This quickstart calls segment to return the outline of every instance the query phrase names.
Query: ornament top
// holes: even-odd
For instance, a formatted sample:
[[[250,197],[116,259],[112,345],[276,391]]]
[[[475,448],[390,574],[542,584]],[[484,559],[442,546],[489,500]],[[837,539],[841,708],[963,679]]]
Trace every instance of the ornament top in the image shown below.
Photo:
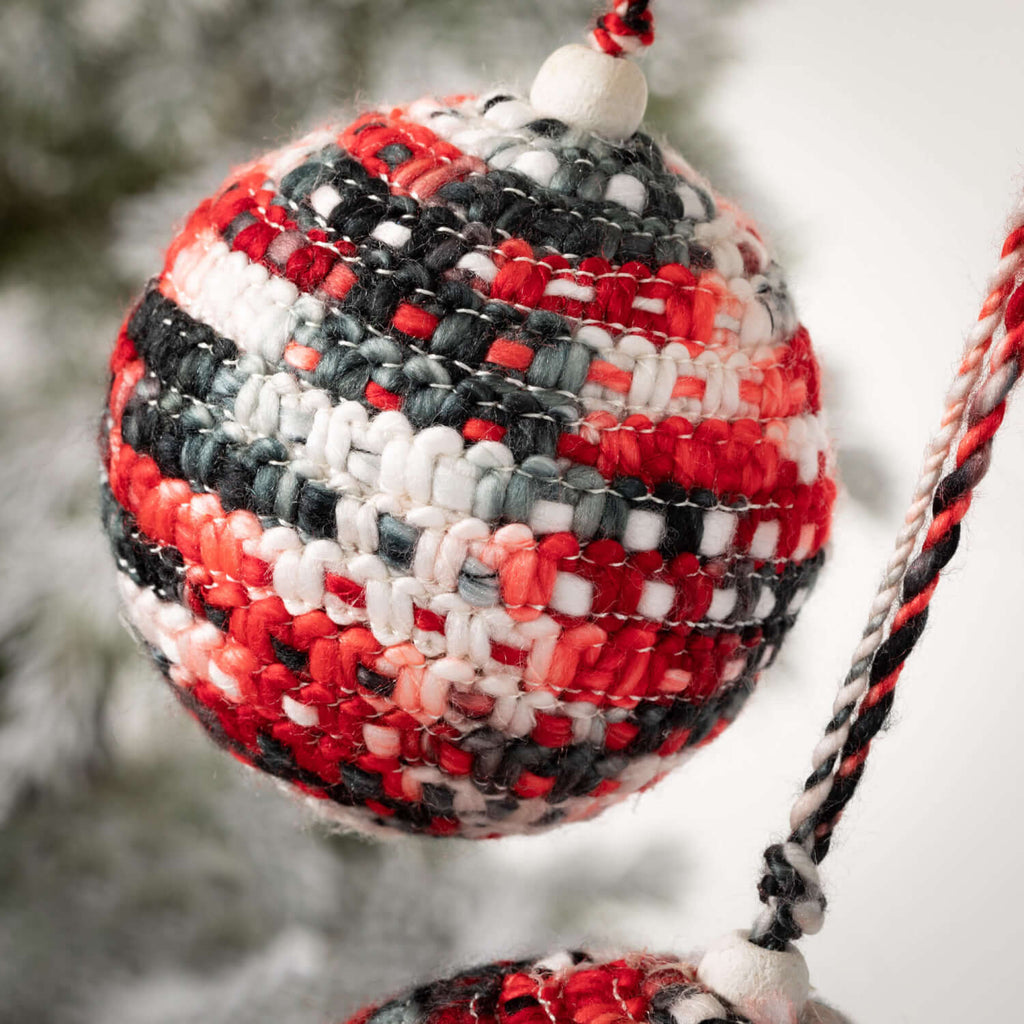
[[[647,81],[643,73],[634,63],[576,44],[561,48],[550,56],[540,70],[531,89],[530,102],[538,113],[615,140],[626,140],[637,131],[643,121],[648,99]]]

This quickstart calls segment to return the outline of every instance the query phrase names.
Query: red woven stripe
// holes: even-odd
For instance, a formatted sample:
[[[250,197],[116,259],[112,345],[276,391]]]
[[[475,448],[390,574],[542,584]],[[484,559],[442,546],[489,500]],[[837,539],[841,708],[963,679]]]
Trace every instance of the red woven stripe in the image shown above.
[[[427,128],[406,119],[401,109],[397,108],[387,113],[369,112],[358,119],[341,133],[339,143],[374,176],[387,182],[395,194],[411,195],[420,200],[427,199],[449,182],[461,179],[472,173],[484,173],[487,165],[478,158],[465,155],[455,146],[437,136]],[[376,155],[382,150],[393,145],[403,145],[412,155],[394,167]]]

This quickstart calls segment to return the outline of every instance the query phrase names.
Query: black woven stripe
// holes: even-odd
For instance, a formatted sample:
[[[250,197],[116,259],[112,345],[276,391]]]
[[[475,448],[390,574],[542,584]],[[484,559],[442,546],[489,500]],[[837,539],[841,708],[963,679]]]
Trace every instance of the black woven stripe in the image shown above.
[[[374,416],[379,411],[364,395],[370,381],[403,399],[402,411],[416,429],[439,423],[461,431],[471,417],[495,423],[506,431],[503,441],[520,461],[535,455],[553,457],[565,425],[582,417],[581,406],[567,395],[583,386],[592,354],[586,347],[571,341],[569,325],[562,317],[541,310],[521,316],[502,303],[484,303],[475,291],[455,282],[444,288],[449,311],[426,349],[393,329],[389,338],[368,330],[359,310],[359,296],[346,300],[318,324],[297,331],[303,343],[323,353],[317,368],[302,376],[336,400],[356,400]],[[237,346],[192,317],[154,288],[143,297],[129,323],[129,334],[153,375],[167,388],[210,405],[210,414],[221,423],[249,374],[237,369]],[[487,363],[484,357],[498,335],[529,346],[536,354],[530,368],[523,374]],[[480,317],[470,317],[466,309],[478,310]],[[440,362],[427,358],[426,353],[442,357]]]
[[[119,569],[127,574],[136,585],[153,590],[163,601],[182,602],[183,596],[184,560],[175,547],[155,545],[142,535],[133,516],[118,503],[107,484],[103,483],[100,488],[100,510],[103,526]]]
[[[440,319],[429,341],[410,338],[390,326],[397,303],[388,303],[383,316],[373,312],[378,291],[394,281],[363,268],[356,272],[365,278],[365,288],[353,290],[315,326],[301,334],[302,343],[322,353],[316,368],[302,376],[337,399],[356,400],[374,414],[377,410],[366,400],[365,391],[370,381],[402,398],[402,412],[417,430],[437,423],[461,431],[470,418],[495,423],[506,432],[502,440],[519,462],[532,455],[555,456],[559,434],[583,417],[576,394],[584,383],[591,360],[590,350],[572,340],[569,322],[555,314],[538,310],[525,315],[500,302],[486,301],[468,285],[453,280],[439,287],[437,301],[416,300]],[[487,363],[486,354],[499,336],[528,346],[536,352],[532,366],[524,373]]]
[[[360,245],[383,220],[399,221],[413,233],[403,252],[437,274],[450,270],[474,246],[497,246],[509,237],[520,238],[537,247],[580,258],[599,256],[620,264],[635,260],[652,264],[704,262],[707,249],[692,241],[694,222],[685,218],[684,204],[675,190],[676,180],[667,170],[660,150],[650,137],[640,133],[627,143],[598,156],[583,147],[569,146],[554,150],[561,165],[547,188],[513,170],[490,170],[444,186],[437,195],[446,205],[420,206],[408,197],[391,194],[386,184],[368,174],[359,162],[335,144],[323,148],[283,178],[279,187],[280,200],[304,231],[324,225],[308,204],[309,195],[323,184],[336,188],[343,200],[325,223],[337,235]],[[648,195],[646,208],[640,214],[604,198],[610,177],[625,172],[642,182]],[[555,121],[535,135],[563,134],[568,127]],[[708,218],[715,214],[712,197],[688,182],[703,197]]]
[[[122,420],[122,436],[137,452],[152,455],[166,476],[186,479],[202,489],[215,491],[225,499],[227,508],[247,508],[261,515],[276,516],[286,522],[295,522],[290,512],[275,505],[272,483],[281,480],[288,471],[275,463],[288,462],[289,449],[278,439],[264,437],[247,443],[236,440],[234,431],[224,426],[233,421],[220,410],[182,401],[182,394],[176,387],[160,388],[161,382],[151,377],[143,380],[125,407]],[[637,478],[622,477],[610,484],[597,536],[621,536],[629,511],[640,510],[666,514],[668,522],[662,552],[668,559],[682,552],[697,552],[701,544],[703,512],[723,506],[710,491],[685,489],[673,484],[660,484],[651,491]],[[511,478],[504,497],[509,520],[528,516],[533,504],[540,499],[576,504],[584,492],[564,486],[541,471],[551,463],[527,460]],[[536,477],[531,476],[530,466],[538,466]],[[321,486],[313,482],[307,482],[307,489]]]
[[[649,135],[639,131],[621,143],[591,136],[580,141],[579,133],[555,118],[539,118],[515,130],[515,144],[540,145],[557,155],[559,165],[548,186],[540,186],[528,178],[525,193],[550,201],[551,194],[603,206],[608,180],[615,174],[626,173],[640,180],[648,191],[648,202],[643,211],[635,215],[640,221],[652,218],[682,219],[682,208],[674,188],[678,178],[669,171],[662,150]],[[700,183],[685,181],[703,201],[706,220],[715,216],[714,198]],[[506,92],[488,96],[475,113],[486,113],[502,103],[521,99]],[[464,117],[457,107],[435,112],[431,117]],[[572,145],[564,141],[571,133],[574,138]],[[563,144],[552,146],[551,142],[560,140]],[[382,159],[383,150],[375,154]]]
[[[212,328],[188,315],[178,305],[151,286],[136,306],[128,322],[127,333],[150,372],[160,379],[164,387],[172,387],[203,402],[225,402],[233,398],[238,389],[232,387],[233,365],[240,355],[233,342],[215,332]]]
[[[293,524],[313,538],[336,535],[335,510],[338,496],[319,483],[302,479],[286,466],[290,456],[285,445],[269,437],[246,444],[238,443],[207,407],[183,402],[181,394],[173,389],[159,391],[159,382],[145,377],[124,409],[120,428],[125,442],[140,454],[152,456],[164,477],[186,480],[195,491],[215,492],[226,512],[244,508],[268,520]]]

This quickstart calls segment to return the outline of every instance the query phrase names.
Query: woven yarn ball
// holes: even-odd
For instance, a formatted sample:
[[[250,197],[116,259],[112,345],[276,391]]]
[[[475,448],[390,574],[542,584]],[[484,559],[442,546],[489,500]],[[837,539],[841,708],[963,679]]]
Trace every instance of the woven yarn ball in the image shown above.
[[[612,960],[579,952],[561,952],[536,960],[498,962],[418,987],[383,1004],[366,1009],[352,1017],[348,1024],[569,1024],[782,1024],[850,1024],[845,1018],[820,1002],[808,1001],[799,1009],[799,1018],[785,1002],[767,998],[752,1000],[751,1014],[745,1013],[699,981],[699,967],[674,957],[637,953]]]
[[[117,339],[103,440],[105,525],[117,560],[126,617],[186,707],[234,755],[318,799],[347,825],[474,838],[531,831],[588,817],[654,782],[730,724],[778,650],[821,566],[835,493],[828,439],[819,411],[819,370],[779,269],[754,224],[642,131],[618,142],[536,111],[522,97],[499,91],[368,112],[347,126],[326,127],[238,169],[193,213]]]

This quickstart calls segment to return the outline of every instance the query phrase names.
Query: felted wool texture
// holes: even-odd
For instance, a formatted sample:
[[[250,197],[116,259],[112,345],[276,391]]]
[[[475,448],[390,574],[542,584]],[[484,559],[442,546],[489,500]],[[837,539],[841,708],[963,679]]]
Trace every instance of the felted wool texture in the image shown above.
[[[675,957],[636,953],[612,960],[579,952],[561,952],[541,959],[499,962],[418,987],[386,1003],[358,1012],[347,1024],[575,1024],[584,1021],[601,1021],[610,1024],[751,1024],[751,1019],[737,1011],[729,1002],[700,983],[694,966]],[[821,1004],[808,1001],[795,1024],[843,1024],[844,1019]]]
[[[734,720],[764,667],[773,660],[821,566],[836,492],[815,359],[778,267],[753,223],[645,133],[616,144],[535,112],[522,97],[497,92],[369,112],[347,126],[326,127],[238,169],[194,212],[120,333],[111,361],[112,380],[102,434],[104,522],[118,563],[125,616],[186,707],[233,754],[318,799],[348,826],[474,837],[526,832],[588,817],[654,782]]]

